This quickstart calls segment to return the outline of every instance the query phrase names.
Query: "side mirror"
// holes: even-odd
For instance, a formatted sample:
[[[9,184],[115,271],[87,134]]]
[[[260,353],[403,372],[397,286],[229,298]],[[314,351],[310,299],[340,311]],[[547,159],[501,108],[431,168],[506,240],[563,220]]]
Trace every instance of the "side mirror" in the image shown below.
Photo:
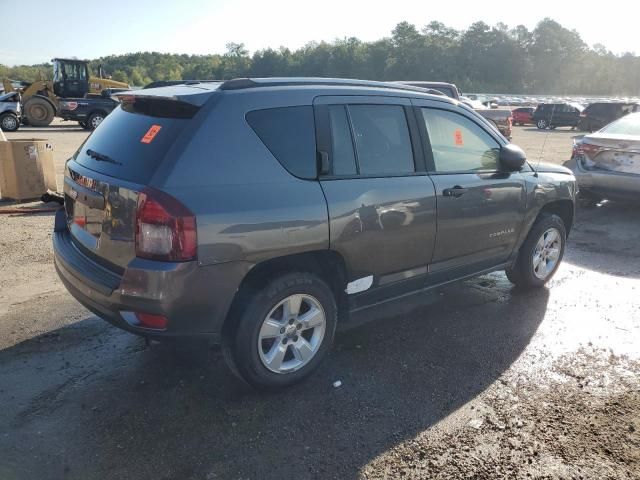
[[[111,96],[111,91],[109,89],[105,89],[101,91],[101,97],[104,98],[110,98]]]
[[[526,160],[526,154],[521,148],[516,145],[510,143],[502,147],[500,151],[500,163],[503,169],[511,172],[520,171]]]

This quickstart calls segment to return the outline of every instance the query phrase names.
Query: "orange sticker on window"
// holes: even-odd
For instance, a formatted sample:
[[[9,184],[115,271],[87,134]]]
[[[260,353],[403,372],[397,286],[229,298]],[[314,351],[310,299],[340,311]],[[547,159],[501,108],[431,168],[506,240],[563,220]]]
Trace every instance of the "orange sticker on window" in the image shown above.
[[[151,143],[162,127],[159,125],[157,125],[153,124],[141,139],[141,143],[143,143],[147,144]]]
[[[460,129],[456,129],[454,133],[455,145],[458,146],[463,146],[463,139],[462,132]]]

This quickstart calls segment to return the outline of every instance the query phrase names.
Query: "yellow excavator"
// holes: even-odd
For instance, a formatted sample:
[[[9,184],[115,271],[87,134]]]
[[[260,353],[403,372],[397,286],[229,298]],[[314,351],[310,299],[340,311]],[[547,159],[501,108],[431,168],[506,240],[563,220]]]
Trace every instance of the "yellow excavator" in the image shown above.
[[[117,88],[128,89],[130,85],[103,77],[101,67],[98,78],[90,76],[87,60],[55,58],[52,60],[53,66],[53,80],[38,80],[21,89],[23,119],[30,125],[39,127],[49,125],[58,111],[58,99],[63,98],[81,98],[88,94],[99,94],[106,88]],[[3,79],[4,92],[10,92],[15,90],[8,79]]]

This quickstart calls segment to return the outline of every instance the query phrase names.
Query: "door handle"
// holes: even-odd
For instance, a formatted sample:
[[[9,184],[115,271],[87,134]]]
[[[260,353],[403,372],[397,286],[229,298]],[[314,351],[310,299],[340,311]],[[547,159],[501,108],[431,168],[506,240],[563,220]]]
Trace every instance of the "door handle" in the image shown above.
[[[444,189],[442,194],[444,196],[457,198],[465,194],[468,190],[467,188],[464,188],[460,186],[456,185],[455,187],[449,188]]]

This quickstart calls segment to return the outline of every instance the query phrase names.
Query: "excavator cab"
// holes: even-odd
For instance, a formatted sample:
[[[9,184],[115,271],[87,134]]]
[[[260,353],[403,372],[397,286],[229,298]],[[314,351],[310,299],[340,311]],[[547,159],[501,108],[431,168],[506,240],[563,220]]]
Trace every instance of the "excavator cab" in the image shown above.
[[[89,90],[89,78],[88,63],[82,60],[64,59],[56,58],[52,60],[53,66],[53,89],[56,96],[64,98],[83,97]]]

